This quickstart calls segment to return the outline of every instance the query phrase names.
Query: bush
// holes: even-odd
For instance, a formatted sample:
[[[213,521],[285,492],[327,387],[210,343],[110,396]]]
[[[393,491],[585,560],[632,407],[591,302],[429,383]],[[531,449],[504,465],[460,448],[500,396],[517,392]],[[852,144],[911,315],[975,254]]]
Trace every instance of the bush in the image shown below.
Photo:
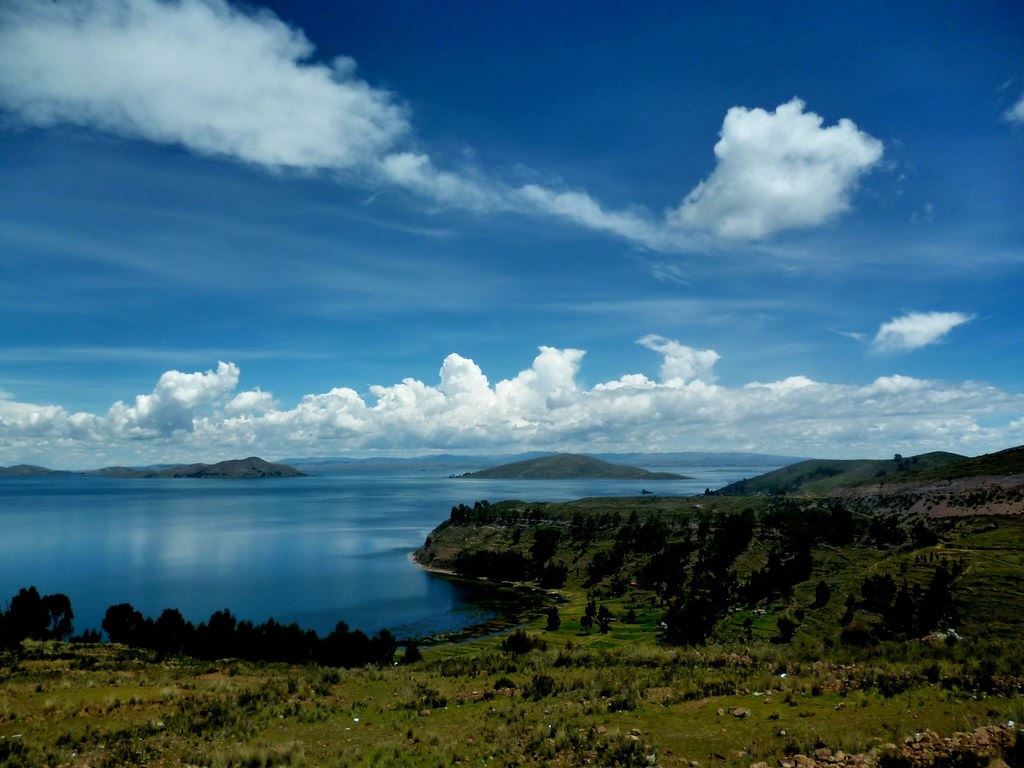
[[[823,579],[816,585],[815,592],[815,600],[813,606],[815,608],[821,608],[827,605],[831,598],[831,590],[828,584]]]
[[[552,606],[547,609],[547,614],[546,629],[549,631],[557,631],[560,627],[561,621],[558,609]]]
[[[555,680],[552,676],[542,673],[537,673],[524,690],[524,695],[535,700],[539,700],[548,696],[552,695],[555,689]]]
[[[530,635],[521,629],[517,629],[507,636],[502,642],[502,648],[505,652],[517,654],[524,654],[536,649],[543,650],[546,648],[546,643],[541,639]]]

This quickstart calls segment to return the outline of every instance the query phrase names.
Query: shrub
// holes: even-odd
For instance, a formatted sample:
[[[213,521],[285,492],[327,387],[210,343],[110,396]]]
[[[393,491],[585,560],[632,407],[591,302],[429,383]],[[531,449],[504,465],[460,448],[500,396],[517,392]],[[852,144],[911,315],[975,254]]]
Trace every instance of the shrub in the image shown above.
[[[517,654],[525,654],[532,650],[538,649],[542,650],[546,648],[546,643],[541,639],[530,635],[521,629],[517,629],[507,636],[502,642],[502,648],[505,652]]]
[[[560,616],[557,607],[552,606],[547,609],[546,629],[549,631],[556,631],[560,628],[561,622]]]
[[[556,682],[552,676],[542,673],[537,673],[531,680],[524,690],[524,695],[535,700],[539,700],[551,695],[554,691]]]

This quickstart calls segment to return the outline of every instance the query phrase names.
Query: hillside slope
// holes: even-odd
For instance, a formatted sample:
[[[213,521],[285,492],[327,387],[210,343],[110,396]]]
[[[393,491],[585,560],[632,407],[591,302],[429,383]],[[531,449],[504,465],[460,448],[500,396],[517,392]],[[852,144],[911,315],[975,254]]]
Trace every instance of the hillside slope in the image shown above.
[[[528,480],[551,479],[624,479],[647,480],[669,480],[688,479],[681,475],[667,472],[653,472],[637,467],[612,463],[579,454],[558,454],[503,465],[457,476],[466,479],[519,479]]]
[[[1005,450],[945,464],[936,465],[921,473],[921,479],[933,479],[950,480],[971,477],[996,477],[1009,475],[1024,474],[1024,446],[1018,446]]]
[[[800,462],[756,477],[735,482],[717,491],[721,495],[784,494],[809,495],[826,495],[839,489],[866,485],[899,482],[920,478],[930,477],[935,473],[947,471],[963,462],[972,461],[963,456],[947,452],[933,452],[905,458],[901,457],[885,460],[830,460],[814,459]]]

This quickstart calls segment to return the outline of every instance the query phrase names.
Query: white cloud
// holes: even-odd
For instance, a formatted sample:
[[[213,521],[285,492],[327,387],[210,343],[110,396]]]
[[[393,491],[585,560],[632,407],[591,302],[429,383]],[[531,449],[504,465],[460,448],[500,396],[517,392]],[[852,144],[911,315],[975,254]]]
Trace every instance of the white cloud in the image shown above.
[[[873,346],[880,351],[900,351],[917,349],[939,341],[955,328],[972,320],[974,316],[958,312],[911,312],[905,315],[896,317],[881,325],[873,341]]]
[[[229,362],[202,373],[165,372],[151,393],[134,398],[130,406],[118,401],[105,414],[71,413],[59,405],[18,402],[11,396],[0,397],[0,463],[47,459],[51,464],[95,465],[98,453],[130,463],[211,459],[258,451],[268,456],[381,451],[559,449],[584,450],[760,450],[809,455],[888,455],[895,451],[944,449],[971,452],[997,449],[1020,440],[1020,425],[1024,423],[1024,396],[977,382],[948,382],[897,375],[880,377],[867,385],[819,382],[800,375],[731,387],[713,382],[713,368],[719,355],[652,334],[639,342],[662,355],[659,381],[637,372],[588,387],[579,382],[583,350],[541,347],[531,365],[513,377],[492,383],[473,360],[453,353],[444,360],[434,385],[410,377],[394,385],[372,387],[365,395],[345,386],[303,397],[293,407],[282,406],[268,393],[254,388],[235,394],[240,372]]]
[[[379,165],[384,178],[392,183],[426,196],[439,203],[481,212],[510,208],[504,197],[504,191],[492,183],[477,181],[462,175],[437,169],[428,155],[411,152],[400,152],[385,156]]]
[[[197,411],[202,407],[215,403],[231,392],[237,385],[240,373],[239,368],[232,363],[220,362],[216,371],[185,373],[171,370],[162,375],[152,393],[145,395],[138,395],[130,406],[120,402],[114,404],[106,416],[107,427],[115,434],[133,437],[147,437],[170,434],[179,431],[191,431]]]
[[[540,212],[566,219],[587,228],[611,233],[658,251],[676,251],[697,243],[693,235],[655,221],[642,210],[611,211],[604,208],[586,192],[556,191],[537,185],[525,185],[514,193],[529,206]]]
[[[785,229],[813,226],[849,208],[849,197],[858,177],[881,157],[881,144],[846,120],[828,128],[796,98],[773,112],[735,107],[728,112],[717,147],[718,168],[664,218],[639,207],[607,208],[587,192],[530,184],[517,187],[476,169],[444,170],[427,153],[409,149],[414,140],[407,110],[393,95],[356,77],[354,60],[343,56],[328,64],[316,59],[314,47],[303,33],[266,10],[248,11],[222,0],[11,0],[0,5],[0,107],[26,124],[43,127],[70,124],[157,143],[179,145],[197,154],[226,158],[276,169],[334,173],[339,181],[407,189],[440,205],[482,213],[506,211],[549,216],[660,251],[708,248],[706,232],[725,238],[757,239]]]
[[[695,379],[711,384],[714,380],[713,367],[720,358],[719,354],[713,350],[698,350],[652,333],[641,338],[637,343],[664,356],[661,371],[661,378],[664,383],[686,383]]]
[[[277,402],[272,395],[257,388],[258,389],[239,392],[225,407],[225,412],[232,415],[261,414],[276,409]]]
[[[404,110],[387,94],[354,77],[352,60],[340,59],[334,67],[308,61],[314,49],[304,35],[267,12],[247,14],[220,0],[74,0],[42,3],[14,0],[0,16],[0,100],[27,123],[43,126],[62,123],[88,126],[124,136],[181,145],[200,154],[225,156],[266,166],[303,169],[352,168],[378,155],[409,130]]]
[[[841,119],[836,125],[824,127],[822,116],[804,110],[804,102],[795,98],[772,111],[734,107],[728,110],[716,148],[717,168],[688,195],[671,217],[682,226],[708,229],[725,238],[758,239],[782,230],[815,226],[850,208],[850,196],[859,178],[882,158],[883,144],[857,128],[851,120]]]
[[[1024,123],[1024,93],[1022,95],[1012,108],[1006,111],[1005,116],[1009,121],[1020,123]]]

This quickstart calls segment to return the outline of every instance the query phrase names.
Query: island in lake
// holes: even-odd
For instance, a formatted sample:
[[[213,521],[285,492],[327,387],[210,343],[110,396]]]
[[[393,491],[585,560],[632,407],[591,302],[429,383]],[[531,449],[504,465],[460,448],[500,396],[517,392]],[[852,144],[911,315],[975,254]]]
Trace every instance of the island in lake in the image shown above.
[[[304,477],[304,473],[288,465],[268,462],[257,456],[241,459],[228,460],[210,464],[200,463],[155,467],[137,467],[115,466],[77,472],[58,470],[32,465],[19,465],[8,467],[0,467],[0,477],[44,477],[58,475],[86,475],[120,479],[147,478],[195,478],[242,479]]]
[[[458,479],[507,479],[530,480],[568,479],[664,480],[678,480],[691,479],[685,476],[669,472],[654,472],[638,467],[612,463],[584,455],[564,453],[506,464],[482,470],[451,476]]]

